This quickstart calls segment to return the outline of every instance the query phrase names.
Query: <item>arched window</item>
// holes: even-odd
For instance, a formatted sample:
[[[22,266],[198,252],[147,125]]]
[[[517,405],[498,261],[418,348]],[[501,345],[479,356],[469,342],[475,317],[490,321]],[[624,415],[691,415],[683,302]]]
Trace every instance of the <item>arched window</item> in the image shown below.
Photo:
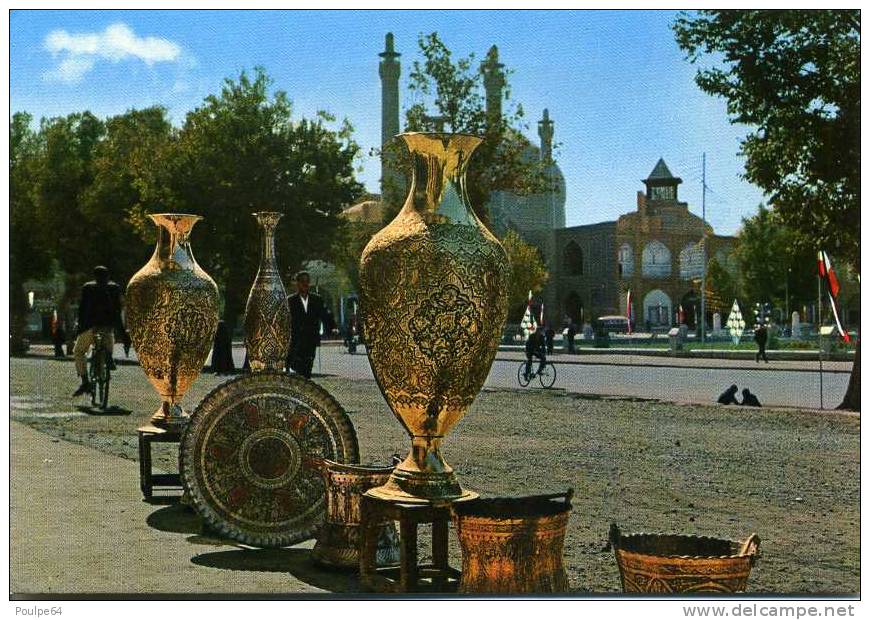
[[[642,255],[642,273],[644,277],[668,277],[671,273],[671,254],[667,247],[662,243],[658,241],[651,241],[644,247]]]
[[[619,272],[621,277],[626,278],[633,276],[633,252],[632,247],[626,243],[619,248],[618,258]]]
[[[645,322],[651,327],[671,325],[671,301],[669,296],[661,290],[656,289],[645,295],[643,301],[643,314]]]
[[[680,278],[686,280],[690,280],[702,277],[703,265],[703,252],[700,243],[688,243],[680,253],[679,260]]]
[[[563,254],[563,265],[569,275],[582,275],[584,267],[583,262],[583,253],[580,247],[573,240],[566,245]]]

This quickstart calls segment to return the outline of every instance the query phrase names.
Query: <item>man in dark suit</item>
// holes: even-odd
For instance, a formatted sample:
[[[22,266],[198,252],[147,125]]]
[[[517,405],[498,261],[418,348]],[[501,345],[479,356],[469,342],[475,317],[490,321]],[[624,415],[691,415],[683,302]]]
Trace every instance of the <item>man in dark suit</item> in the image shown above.
[[[325,308],[321,297],[309,291],[310,285],[310,275],[306,271],[301,271],[295,275],[297,293],[291,296],[288,301],[291,317],[291,341],[286,366],[305,378],[310,378],[317,347],[320,343],[320,323],[325,320]]]

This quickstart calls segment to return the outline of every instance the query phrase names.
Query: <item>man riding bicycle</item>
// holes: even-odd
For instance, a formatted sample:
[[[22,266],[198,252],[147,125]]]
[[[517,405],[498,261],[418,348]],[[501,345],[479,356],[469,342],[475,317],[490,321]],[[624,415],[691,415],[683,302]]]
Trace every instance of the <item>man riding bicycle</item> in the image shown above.
[[[102,336],[103,345],[108,352],[110,361],[114,345],[114,330],[118,329],[128,350],[130,341],[121,318],[122,299],[120,286],[109,279],[109,270],[103,266],[96,266],[93,272],[95,280],[86,283],[82,286],[80,306],[78,312],[77,335],[73,351],[76,371],[81,379],[81,386],[74,392],[73,397],[92,392],[93,388],[89,380],[86,365],[86,356],[95,339],[95,334],[99,332]]]
[[[543,327],[539,326],[535,331],[531,332],[525,344],[525,349],[527,361],[525,371],[525,378],[527,382],[532,376],[531,372],[533,357],[538,357],[540,360],[537,372],[539,374],[542,372],[546,364],[546,342]]]

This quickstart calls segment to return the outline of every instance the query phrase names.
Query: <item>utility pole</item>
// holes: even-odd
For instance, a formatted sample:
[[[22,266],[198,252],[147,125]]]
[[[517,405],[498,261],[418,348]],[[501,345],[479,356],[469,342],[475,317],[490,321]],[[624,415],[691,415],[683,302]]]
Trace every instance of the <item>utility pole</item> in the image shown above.
[[[706,154],[702,153],[702,218],[703,222],[702,245],[702,267],[701,290],[701,320],[700,324],[701,328],[701,344],[705,343],[705,335],[706,327],[705,323],[706,311],[706,291],[706,265],[707,261],[706,254],[706,242],[707,234],[706,209],[705,205],[706,197]]]

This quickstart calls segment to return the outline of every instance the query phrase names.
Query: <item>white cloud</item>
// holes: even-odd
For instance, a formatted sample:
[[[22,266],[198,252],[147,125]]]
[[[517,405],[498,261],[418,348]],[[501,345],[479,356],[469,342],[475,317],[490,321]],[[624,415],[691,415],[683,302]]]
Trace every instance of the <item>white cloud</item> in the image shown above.
[[[119,62],[123,60],[138,59],[150,66],[159,62],[176,62],[182,57],[181,47],[172,41],[156,37],[138,37],[127,24],[117,23],[109,26],[102,32],[71,34],[64,30],[55,30],[48,34],[44,41],[44,48],[59,60],[57,67],[43,75],[46,79],[73,84],[80,82],[84,75],[94,67],[98,59]]]

